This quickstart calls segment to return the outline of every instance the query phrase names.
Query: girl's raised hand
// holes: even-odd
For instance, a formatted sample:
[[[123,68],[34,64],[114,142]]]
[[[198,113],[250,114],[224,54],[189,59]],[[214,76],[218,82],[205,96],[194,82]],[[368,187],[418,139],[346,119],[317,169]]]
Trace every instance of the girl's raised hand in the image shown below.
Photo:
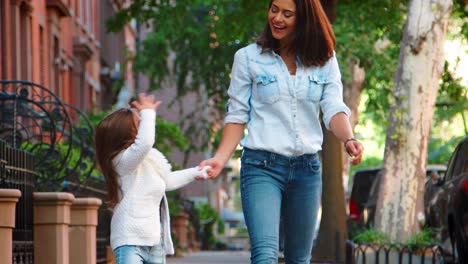
[[[154,95],[147,95],[143,93],[139,93],[141,94],[138,94],[138,99],[137,101],[133,101],[131,102],[131,106],[135,108],[139,111],[143,110],[144,109],[151,109],[156,111],[160,105],[161,103],[161,101],[155,101]]]

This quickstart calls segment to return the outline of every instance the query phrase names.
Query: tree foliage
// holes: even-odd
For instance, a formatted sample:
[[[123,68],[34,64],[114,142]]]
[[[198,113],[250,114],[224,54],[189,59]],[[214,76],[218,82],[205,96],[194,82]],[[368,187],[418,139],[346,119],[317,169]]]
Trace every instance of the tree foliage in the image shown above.
[[[257,33],[263,26],[265,19],[267,1],[231,0],[181,0],[177,1],[137,0],[110,19],[107,24],[110,31],[120,31],[126,23],[133,19],[151,29],[141,43],[141,47],[135,57],[135,70],[148,76],[151,82],[151,89],[157,89],[161,87],[168,76],[176,78],[178,96],[183,96],[189,92],[205,92],[209,99],[214,100],[216,106],[220,109],[224,108],[225,98],[233,56],[235,51],[251,42]]]
[[[350,79],[350,75],[349,65],[357,61],[360,67],[364,68],[366,72],[366,77],[364,89],[364,93],[368,95],[368,99],[366,103],[366,111],[363,117],[378,120],[386,120],[389,98],[398,61],[399,46],[402,35],[402,31],[406,16],[407,1],[401,0],[382,0],[364,1],[340,0],[338,3],[337,18],[334,24],[334,29],[337,39],[337,44],[336,48],[341,64],[342,75],[345,82]]]
[[[217,112],[223,114],[227,96],[227,92],[233,56],[236,50],[253,42],[257,35],[265,28],[268,0],[252,1],[251,0],[135,0],[109,20],[107,26],[110,31],[121,31],[124,25],[134,19],[142,27],[149,29],[133,59],[135,71],[143,73],[150,79],[152,89],[164,87],[166,80],[175,80],[178,98],[193,92]],[[344,83],[350,79],[349,66],[356,61],[366,70],[364,91],[366,111],[361,115],[361,120],[370,119],[381,125],[380,130],[375,132],[384,135],[387,126],[388,106],[392,97],[390,94],[398,61],[399,47],[406,18],[408,0],[367,0],[367,1],[339,0],[333,26],[337,39],[336,51],[341,67]],[[457,86],[456,97],[451,89],[456,85],[456,79],[450,79],[449,75],[444,75],[444,82],[441,88],[441,100],[438,101],[438,106],[447,103],[447,98],[453,99],[458,97],[459,101],[450,101],[450,104],[461,105],[457,103],[461,100],[466,102],[466,87]],[[461,25],[458,33],[468,38],[467,9],[463,0],[455,0],[453,17]],[[191,120],[192,124],[182,126],[186,129],[191,128],[191,133],[210,134],[213,126],[206,121],[211,122],[220,120]],[[438,120],[452,117],[459,112],[436,111]],[[199,123],[208,124],[201,126],[192,123],[195,121]],[[188,115],[183,118],[187,120],[194,116]],[[192,146],[187,149],[197,150]],[[206,141],[200,145],[206,145]]]
[[[180,0],[176,1],[162,0],[137,0],[119,12],[107,22],[107,26],[110,31],[121,31],[124,25],[134,19],[140,24],[149,29],[140,46],[134,58],[134,70],[144,74],[150,79],[150,89],[155,90],[162,88],[168,85],[166,81],[175,80],[178,100],[190,93],[195,93],[201,102],[192,112],[180,117],[180,125],[186,133],[190,133],[191,142],[185,152],[198,151],[207,146],[213,132],[213,122],[217,123],[224,112],[231,67],[235,51],[253,41],[257,33],[264,27],[268,1],[232,0]],[[205,107],[210,109],[210,114],[201,115],[195,113],[206,113]],[[218,120],[212,116],[219,116]]]
[[[173,123],[157,118],[156,123],[156,136],[155,145],[166,157],[170,157],[172,151],[176,148],[182,151],[188,148],[188,144],[189,140],[181,132],[179,126]],[[111,112],[102,111],[97,114],[89,113],[89,119],[95,128],[101,120]],[[176,164],[172,161],[170,161],[175,170],[176,169],[179,168],[180,164]]]

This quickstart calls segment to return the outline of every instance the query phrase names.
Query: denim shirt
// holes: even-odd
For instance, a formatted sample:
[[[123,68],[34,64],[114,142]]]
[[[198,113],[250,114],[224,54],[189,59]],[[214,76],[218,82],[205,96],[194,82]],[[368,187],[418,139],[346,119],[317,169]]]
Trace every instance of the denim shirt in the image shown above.
[[[229,97],[225,119],[225,123],[232,123],[247,124],[247,133],[241,141],[241,146],[252,149],[263,150],[287,156],[294,156],[317,153],[321,148],[323,137],[319,114],[321,109],[325,126],[330,130],[330,121],[335,114],[343,112],[350,116],[350,111],[343,101],[343,89],[338,64],[335,56],[329,59],[325,65],[320,67],[305,67],[296,59],[297,68],[295,77],[290,75],[286,65],[278,54],[270,50],[261,51],[261,47],[256,44],[252,44],[237,51],[235,55],[232,69],[230,86],[228,92]]]

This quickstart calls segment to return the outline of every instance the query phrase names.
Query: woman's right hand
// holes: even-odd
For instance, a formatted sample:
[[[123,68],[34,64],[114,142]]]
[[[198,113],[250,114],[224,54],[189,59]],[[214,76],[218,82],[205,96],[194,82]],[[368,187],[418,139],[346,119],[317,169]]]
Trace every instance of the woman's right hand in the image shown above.
[[[212,167],[207,170],[207,174],[209,179],[215,179],[221,172],[225,165],[225,164],[224,160],[215,156],[216,157],[202,161],[199,165],[200,168],[202,168],[206,166],[209,166]]]
[[[156,111],[160,105],[161,103],[161,101],[155,101],[154,95],[147,95],[143,93],[139,93],[141,94],[138,94],[138,99],[137,101],[133,101],[131,102],[131,106],[135,108],[139,111],[143,110],[144,109],[151,109]]]

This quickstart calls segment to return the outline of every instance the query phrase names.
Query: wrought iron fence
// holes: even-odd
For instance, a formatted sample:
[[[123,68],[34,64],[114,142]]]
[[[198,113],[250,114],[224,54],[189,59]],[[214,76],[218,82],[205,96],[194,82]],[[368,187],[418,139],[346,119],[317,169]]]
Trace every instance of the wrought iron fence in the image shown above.
[[[85,184],[93,173],[95,164],[92,150],[93,134],[93,128],[86,116],[78,109],[61,101],[53,92],[40,85],[25,81],[8,81],[0,80],[0,137],[13,148],[28,151],[34,155],[34,166],[37,173],[36,186],[37,190],[46,191],[57,191],[61,189],[64,180],[68,180],[76,183]]]
[[[412,246],[396,244],[377,245],[375,244],[364,244],[355,243],[351,241],[346,241],[346,264],[407,264],[435,264],[448,263],[443,248],[439,245],[412,245]]]
[[[36,175],[34,171],[34,158],[32,154],[25,151],[11,148],[4,141],[0,139],[0,188],[13,189],[17,189],[21,191],[21,196],[16,207],[15,227],[13,230],[13,263],[33,263],[33,211],[32,196],[34,188],[35,180]]]
[[[78,197],[89,196],[100,198],[105,201],[104,186],[100,180],[100,176],[95,170],[95,163],[93,145],[93,127],[87,117],[77,108],[63,102],[52,92],[43,86],[26,81],[16,81],[0,80],[0,188],[11,188],[18,189],[23,193],[17,205],[16,226],[13,232],[14,254],[13,263],[33,263],[33,229],[32,192],[37,191],[69,191]],[[97,263],[106,262],[106,248],[109,243],[109,233],[110,213],[104,205],[99,210],[97,233]]]

